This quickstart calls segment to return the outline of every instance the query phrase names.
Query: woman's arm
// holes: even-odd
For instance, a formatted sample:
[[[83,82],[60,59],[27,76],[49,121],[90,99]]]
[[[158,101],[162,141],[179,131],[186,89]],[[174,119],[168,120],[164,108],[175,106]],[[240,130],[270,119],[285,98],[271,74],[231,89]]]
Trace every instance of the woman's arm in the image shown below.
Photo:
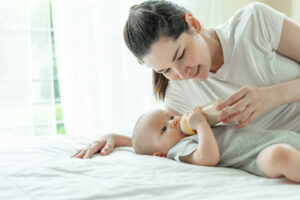
[[[242,128],[253,122],[256,118],[274,108],[281,105],[290,103],[300,101],[300,92],[299,87],[300,83],[300,79],[296,79],[287,82],[274,85],[267,87],[261,88],[257,88],[250,86],[246,86],[217,106],[217,110],[221,110],[229,106],[231,106],[227,110],[221,113],[218,119],[224,123],[237,123],[234,128]],[[289,58],[299,63],[300,65],[300,25],[295,22],[289,18],[287,16],[284,20],[282,30],[278,47],[276,51],[280,54]]]
[[[280,54],[289,58],[299,63],[300,65],[300,25],[291,19],[287,17],[285,17],[283,24],[283,26],[279,44],[277,49],[276,51]],[[272,88],[274,93],[277,94],[278,99],[282,99],[282,101],[278,103],[280,105],[295,102],[300,101],[300,92],[299,88],[300,84],[300,79],[296,79],[288,82],[275,85],[270,88]]]
[[[284,20],[283,25],[283,29],[281,35],[280,42],[278,46],[277,52],[282,55],[288,57],[292,59],[300,64],[300,25],[291,19],[287,17]],[[300,92],[299,88],[300,84],[300,79],[295,80],[273,86],[273,90],[282,101],[281,104],[285,104],[300,101]]]
[[[88,145],[88,147],[79,150],[71,157],[76,158],[84,158],[82,159],[90,158],[95,154],[98,152],[103,156],[107,155],[113,151],[115,147],[121,147],[132,146],[132,143],[131,138],[123,135],[113,134],[107,134],[96,139],[95,141]]]
[[[287,17],[284,19],[282,31],[279,44],[278,47],[277,52],[282,55],[290,58],[300,63],[300,25],[295,22],[291,19]]]

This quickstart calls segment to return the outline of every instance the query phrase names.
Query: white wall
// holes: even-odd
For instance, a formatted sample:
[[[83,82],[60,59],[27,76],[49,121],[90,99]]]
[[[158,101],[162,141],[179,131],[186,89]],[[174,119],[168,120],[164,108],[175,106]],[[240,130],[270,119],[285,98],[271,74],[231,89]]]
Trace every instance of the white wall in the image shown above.
[[[292,2],[291,7],[292,5],[291,11],[291,15],[293,19],[295,19],[300,25],[300,0],[292,0]]]
[[[241,8],[253,2],[259,2],[264,3],[277,10],[280,12],[284,13],[288,16],[293,18],[294,19],[299,23],[300,23],[300,0],[256,0],[258,1],[250,0],[219,0],[222,4],[222,11],[221,22],[225,21],[232,16],[234,12],[235,12]]]

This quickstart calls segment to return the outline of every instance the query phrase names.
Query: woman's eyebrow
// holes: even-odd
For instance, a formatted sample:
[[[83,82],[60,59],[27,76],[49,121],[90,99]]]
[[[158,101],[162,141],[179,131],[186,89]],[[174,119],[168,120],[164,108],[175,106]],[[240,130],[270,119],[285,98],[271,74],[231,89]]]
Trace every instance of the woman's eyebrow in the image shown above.
[[[170,68],[166,68],[166,69],[159,70],[156,72],[160,73],[164,73]]]
[[[166,70],[164,69],[156,71],[159,73],[161,73]]]
[[[172,62],[174,62],[176,57],[177,57],[178,52],[180,48],[180,45],[175,52],[174,56],[173,57]]]

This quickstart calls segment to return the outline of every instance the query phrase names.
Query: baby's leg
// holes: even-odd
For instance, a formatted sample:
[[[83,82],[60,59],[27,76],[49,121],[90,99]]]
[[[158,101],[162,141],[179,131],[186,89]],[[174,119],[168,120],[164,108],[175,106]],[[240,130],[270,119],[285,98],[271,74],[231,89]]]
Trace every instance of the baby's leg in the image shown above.
[[[300,152],[294,148],[287,144],[275,144],[266,148],[259,153],[257,160],[259,169],[263,172],[264,175],[270,178],[274,178],[285,177],[290,180],[297,182],[300,182]]]

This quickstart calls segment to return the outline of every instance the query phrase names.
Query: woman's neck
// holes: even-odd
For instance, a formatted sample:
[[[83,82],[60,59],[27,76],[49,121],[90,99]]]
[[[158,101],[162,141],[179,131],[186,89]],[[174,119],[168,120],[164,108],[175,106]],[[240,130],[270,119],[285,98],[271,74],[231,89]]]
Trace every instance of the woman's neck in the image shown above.
[[[211,58],[211,67],[210,72],[215,73],[219,70],[224,63],[224,58],[221,43],[215,31],[216,30],[210,29],[206,30],[202,30],[204,31],[203,36],[207,43],[210,50]]]

